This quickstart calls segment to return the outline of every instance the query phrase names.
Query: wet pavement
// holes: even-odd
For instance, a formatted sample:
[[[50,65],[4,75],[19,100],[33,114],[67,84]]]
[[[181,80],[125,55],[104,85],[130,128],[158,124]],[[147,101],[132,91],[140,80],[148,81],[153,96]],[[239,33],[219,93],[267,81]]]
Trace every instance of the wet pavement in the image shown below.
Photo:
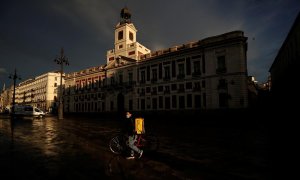
[[[146,124],[146,132],[151,131],[159,137],[160,144],[158,152],[145,153],[141,159],[135,160],[127,160],[123,157],[114,155],[109,151],[108,144],[109,139],[119,130],[119,123],[114,120],[97,118],[77,117],[66,117],[62,120],[49,116],[42,119],[17,119],[12,122],[8,116],[0,115],[0,171],[1,177],[9,178],[36,179],[55,179],[59,178],[66,179],[205,179],[271,179],[271,163],[268,153],[270,142],[268,130],[264,124],[241,124],[229,125],[214,123],[184,123],[172,122],[172,129],[167,122],[151,121],[147,119]]]

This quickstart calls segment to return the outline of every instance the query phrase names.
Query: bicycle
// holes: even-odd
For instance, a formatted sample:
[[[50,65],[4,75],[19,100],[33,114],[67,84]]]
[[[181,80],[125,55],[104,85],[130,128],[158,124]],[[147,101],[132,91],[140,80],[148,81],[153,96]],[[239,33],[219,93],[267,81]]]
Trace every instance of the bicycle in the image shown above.
[[[135,143],[136,146],[141,149],[145,151],[157,151],[159,147],[159,142],[158,137],[152,134],[137,134],[137,139]],[[117,135],[113,136],[109,142],[109,147],[112,153],[113,152],[115,154],[125,154],[130,149],[128,145],[128,136],[124,135],[126,134],[118,133]]]

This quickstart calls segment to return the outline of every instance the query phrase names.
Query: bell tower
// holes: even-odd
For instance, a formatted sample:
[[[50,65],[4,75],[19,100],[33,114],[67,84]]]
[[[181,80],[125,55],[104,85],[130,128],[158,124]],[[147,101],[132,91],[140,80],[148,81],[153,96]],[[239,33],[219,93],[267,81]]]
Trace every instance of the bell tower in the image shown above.
[[[107,64],[111,61],[116,59],[116,57],[121,56],[119,55],[123,56],[138,60],[140,55],[150,53],[151,51],[142,45],[137,42],[136,39],[137,30],[133,24],[131,20],[131,14],[127,7],[126,7],[121,10],[120,17],[120,22],[116,25],[115,29],[114,48],[113,50],[109,50],[107,53]]]

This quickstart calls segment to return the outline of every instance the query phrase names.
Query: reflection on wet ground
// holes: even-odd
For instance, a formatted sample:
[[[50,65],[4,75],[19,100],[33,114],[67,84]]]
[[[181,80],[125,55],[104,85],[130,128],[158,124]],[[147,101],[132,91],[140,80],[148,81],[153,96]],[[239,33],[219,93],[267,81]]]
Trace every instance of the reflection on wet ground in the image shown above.
[[[129,161],[120,156],[115,156],[108,150],[108,141],[112,135],[118,131],[118,122],[106,119],[92,118],[66,117],[63,121],[51,116],[40,119],[17,119],[12,122],[9,117],[0,115],[0,157],[1,161],[0,168],[5,176],[41,179],[66,178],[71,179],[97,179],[101,178],[122,179],[224,179],[268,179],[269,173],[268,159],[266,155],[268,146],[268,136],[263,126],[258,126],[254,129],[246,126],[232,127],[233,126],[224,127],[213,125],[204,125],[200,126],[180,125],[171,127],[158,123],[148,124],[149,129],[159,135],[160,143],[159,151],[146,154],[139,160]]]

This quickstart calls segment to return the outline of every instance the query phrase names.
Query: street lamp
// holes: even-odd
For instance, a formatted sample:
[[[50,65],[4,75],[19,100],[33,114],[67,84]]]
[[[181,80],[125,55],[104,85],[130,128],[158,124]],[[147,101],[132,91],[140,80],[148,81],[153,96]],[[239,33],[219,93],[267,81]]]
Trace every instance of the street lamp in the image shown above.
[[[21,80],[21,78],[17,75],[16,70],[15,68],[14,74],[10,74],[9,78],[12,79],[13,79],[13,96],[12,111],[12,116],[14,119],[15,111],[15,91],[16,81],[17,79]]]
[[[60,73],[60,84],[59,101],[58,118],[59,120],[63,119],[63,111],[62,94],[62,83],[63,67],[64,63],[65,65],[69,65],[68,59],[69,58],[65,57],[64,53],[64,49],[62,47],[60,57],[58,57],[53,61],[55,62],[61,66]]]

